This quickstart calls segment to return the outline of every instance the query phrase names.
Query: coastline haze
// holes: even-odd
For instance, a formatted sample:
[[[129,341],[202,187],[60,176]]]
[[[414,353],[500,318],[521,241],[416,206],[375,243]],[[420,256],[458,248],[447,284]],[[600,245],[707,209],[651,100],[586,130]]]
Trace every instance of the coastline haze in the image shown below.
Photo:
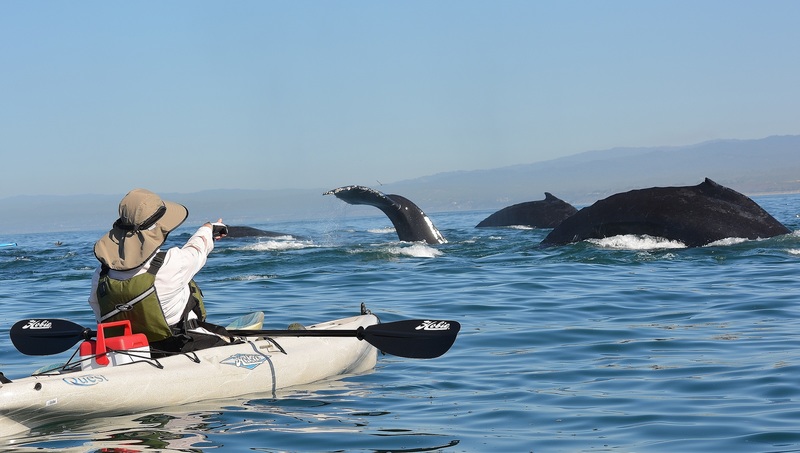
[[[800,193],[800,136],[770,136],[757,140],[718,140],[680,147],[622,148],[586,152],[548,161],[482,170],[447,172],[383,185],[376,181],[342,181],[337,187],[356,184],[371,187],[384,193],[401,195],[411,200],[428,214],[450,211],[497,210],[512,204],[543,199],[546,191],[576,206],[585,205],[619,192],[648,187],[697,185],[707,177],[718,183],[749,196],[777,193]],[[160,193],[161,197],[187,205],[191,213],[185,226],[219,217],[233,225],[267,225],[271,222],[334,217],[345,210],[350,215],[382,215],[376,209],[363,206],[351,206],[323,193],[335,186],[303,189],[267,190],[221,189],[187,193]],[[104,229],[113,222],[118,203],[124,193],[108,194],[16,196],[0,199],[0,209],[4,214],[0,222],[0,232],[6,234]]]

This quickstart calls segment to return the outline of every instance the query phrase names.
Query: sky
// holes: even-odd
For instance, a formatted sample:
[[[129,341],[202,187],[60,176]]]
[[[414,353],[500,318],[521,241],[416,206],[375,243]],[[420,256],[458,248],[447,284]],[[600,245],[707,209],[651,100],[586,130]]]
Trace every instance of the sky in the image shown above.
[[[623,147],[688,145],[716,139],[744,139],[800,134],[800,1],[767,1],[574,1],[344,1],[48,1],[0,0],[0,198],[22,195],[124,194],[135,186],[159,192],[186,193],[217,189],[328,189],[353,184],[373,186],[445,172],[487,169],[543,161],[587,151]]]

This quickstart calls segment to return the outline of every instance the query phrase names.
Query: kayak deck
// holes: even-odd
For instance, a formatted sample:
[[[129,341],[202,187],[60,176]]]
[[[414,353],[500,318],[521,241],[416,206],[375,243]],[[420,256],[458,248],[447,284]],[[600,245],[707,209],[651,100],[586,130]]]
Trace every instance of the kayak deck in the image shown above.
[[[156,359],[132,352],[128,359],[133,362],[120,365],[82,369],[79,363],[68,364],[53,370],[0,384],[0,437],[10,436],[47,424],[66,420],[130,414],[171,406],[178,406],[204,400],[231,398],[250,394],[267,393],[273,396],[278,389],[315,382],[335,376],[365,372],[374,368],[377,361],[377,348],[357,338],[336,336],[306,337],[281,336],[272,338],[246,337],[239,343]],[[367,314],[321,323],[306,328],[310,330],[348,330],[378,324],[378,319],[374,314]]]

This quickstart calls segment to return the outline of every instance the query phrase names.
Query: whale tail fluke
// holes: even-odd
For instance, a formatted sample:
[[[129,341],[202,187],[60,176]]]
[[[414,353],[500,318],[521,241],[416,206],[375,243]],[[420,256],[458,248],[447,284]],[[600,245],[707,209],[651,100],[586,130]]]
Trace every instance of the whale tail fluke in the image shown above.
[[[413,202],[402,196],[394,194],[386,194],[368,187],[355,185],[350,185],[327,191],[322,195],[332,195],[352,205],[368,205],[376,207],[386,214],[393,225],[400,241],[415,242],[424,241],[430,244],[439,244],[447,242],[443,236],[424,212]]]

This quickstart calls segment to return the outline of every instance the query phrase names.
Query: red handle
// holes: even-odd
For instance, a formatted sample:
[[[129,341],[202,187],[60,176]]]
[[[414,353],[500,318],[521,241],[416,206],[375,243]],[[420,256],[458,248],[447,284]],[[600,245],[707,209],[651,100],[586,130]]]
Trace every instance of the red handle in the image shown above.
[[[132,335],[132,328],[129,320],[122,320],[106,323],[100,323],[98,324],[96,340],[96,361],[99,365],[106,366],[110,363],[106,353],[106,339],[104,331],[107,328],[123,326],[124,327],[124,331],[123,335]]]

